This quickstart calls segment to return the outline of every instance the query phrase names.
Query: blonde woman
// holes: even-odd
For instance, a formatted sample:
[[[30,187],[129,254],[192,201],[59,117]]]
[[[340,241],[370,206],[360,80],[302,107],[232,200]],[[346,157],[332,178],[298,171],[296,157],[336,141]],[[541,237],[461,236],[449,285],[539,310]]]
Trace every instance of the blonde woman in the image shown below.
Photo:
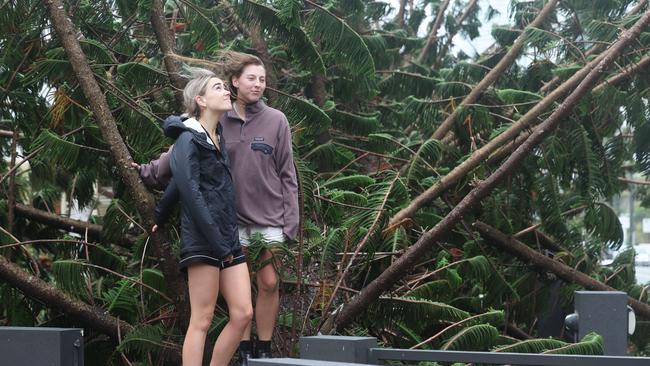
[[[251,300],[250,280],[245,257],[239,242],[234,188],[230,170],[230,164],[219,120],[228,111],[232,109],[229,90],[226,84],[211,71],[195,68],[193,78],[184,89],[184,99],[186,111],[190,118],[182,121],[177,118],[168,118],[164,128],[166,135],[175,139],[174,148],[170,153],[169,166],[173,176],[156,210],[156,225],[152,228],[153,232],[166,221],[173,203],[181,199],[181,235],[180,268],[187,273],[191,312],[190,322],[183,345],[182,358],[184,366],[198,366],[202,364],[205,340],[211,325],[219,292],[228,304],[229,320],[217,339],[212,354],[210,366],[224,366],[228,364],[246,330],[249,326],[253,315]]]

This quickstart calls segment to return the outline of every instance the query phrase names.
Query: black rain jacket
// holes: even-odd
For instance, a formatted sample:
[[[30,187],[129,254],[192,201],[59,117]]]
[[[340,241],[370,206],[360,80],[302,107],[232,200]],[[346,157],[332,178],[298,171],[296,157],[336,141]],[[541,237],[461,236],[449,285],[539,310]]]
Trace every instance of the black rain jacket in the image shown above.
[[[220,137],[220,151],[207,141],[207,133],[198,131],[185,125],[179,117],[171,116],[165,120],[164,131],[168,137],[176,139],[171,154],[170,166],[172,171],[172,178],[156,210],[156,222],[159,226],[166,221],[174,204],[181,198],[181,259],[197,254],[210,255],[223,260],[240,247],[236,213],[234,188],[230,170],[230,164],[222,134],[222,127],[218,125],[217,132]]]

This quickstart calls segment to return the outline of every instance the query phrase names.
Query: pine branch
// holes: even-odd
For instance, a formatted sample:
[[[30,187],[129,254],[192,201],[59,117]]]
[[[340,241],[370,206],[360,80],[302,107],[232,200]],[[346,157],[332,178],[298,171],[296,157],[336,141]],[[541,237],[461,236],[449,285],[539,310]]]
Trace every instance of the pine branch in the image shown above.
[[[17,152],[17,144],[18,136],[17,130],[15,130],[11,139],[10,162],[9,169],[10,167],[11,172],[9,175],[9,186],[7,192],[7,200],[8,212],[7,217],[8,225],[8,230],[11,234],[13,231],[13,227],[15,218],[14,205],[16,198],[16,181],[15,179],[16,175],[15,171]]]
[[[525,132],[520,136],[521,132],[537,122],[537,118],[564,95],[575,88],[578,84],[607,54],[603,53],[577,72],[549,94],[506,130],[474,152],[465,160],[440,179],[432,186],[412,200],[410,204],[398,212],[389,220],[389,227],[396,227],[407,222],[422,207],[437,197],[487,159],[490,164],[502,159],[523,143],[532,132]],[[625,80],[634,74],[644,70],[650,65],[650,56],[646,56],[634,66],[627,68],[623,71],[602,82],[594,88],[593,92],[600,91],[606,84],[613,85]],[[512,144],[504,147],[508,142]]]
[[[584,55],[584,59],[585,59],[602,51],[605,47],[607,43],[597,43],[592,46]],[[560,80],[560,76],[555,76],[540,89],[540,93],[546,93],[557,84]],[[636,14],[643,8],[645,4],[648,0],[640,0],[629,12],[624,15],[627,17]]]
[[[447,39],[437,56],[434,65],[440,65],[440,64],[446,55],[450,47],[457,32],[449,34]],[[463,11],[460,17],[457,17],[455,20],[456,25],[457,25],[459,29],[464,21],[474,9],[479,1],[477,0],[470,0],[468,4]]]
[[[112,338],[114,342],[118,342],[120,334],[126,334],[134,329],[131,325],[117,318],[107,314],[103,310],[94,308],[87,304],[79,300],[74,299],[59,289],[49,284],[37,277],[26,272],[21,268],[15,264],[8,261],[4,256],[0,256],[0,279],[19,290],[28,297],[45,304],[49,308],[56,309],[67,315],[73,319],[77,319],[81,324],[107,335]]]
[[[473,225],[483,237],[489,240],[489,243],[513,255],[527,263],[531,263],[536,268],[552,272],[565,281],[569,283],[576,283],[590,290],[601,291],[619,291],[573,268],[539,253],[517,240],[502,233],[496,229],[482,222],[476,221]],[[650,318],[650,305],[641,302],[629,296],[627,301],[636,313],[646,318]]]
[[[628,67],[624,67],[622,71],[599,84],[592,92],[597,93],[604,89],[608,85],[614,85],[619,83],[642,71],[646,71],[646,70],[650,64],[650,55],[647,55],[637,62],[632,65]]]
[[[61,42],[69,60],[75,75],[90,106],[98,126],[116,164],[117,171],[134,200],[143,219],[144,227],[153,227],[154,221],[154,198],[146,189],[136,171],[131,168],[132,159],[124,142],[118,131],[116,122],[111,113],[105,97],[96,80],[85,56],[76,37],[76,32],[61,0],[48,0],[46,2],[53,27]],[[177,260],[172,255],[173,251],[169,240],[160,233],[152,235],[152,242],[156,255],[160,258],[162,271],[169,286],[170,293],[174,295],[174,302],[178,310],[183,328],[189,321],[188,316],[187,288],[182,280],[177,267]]]
[[[555,129],[563,118],[568,115],[580,100],[595,84],[605,70],[620,56],[624,49],[637,38],[650,22],[650,10],[639,19],[633,27],[626,31],[606,53],[601,62],[594,68],[565,100],[505,162],[492,174],[474,188],[462,199],[458,205],[429,231],[425,233],[397,260],[385,270],[346,305],[340,312],[336,321],[336,327],[339,331],[350,325],[355,317],[365,309],[398,280],[438,241],[441,236],[455,227],[471,209],[477,205],[485,197],[525,159],[529,156],[534,147],[541,143],[546,136]]]
[[[513,44],[507,53],[498,63],[470,92],[464,99],[433,133],[432,138],[440,140],[450,131],[457,116],[462,107],[476,102],[482,93],[502,75],[506,68],[512,64],[515,60],[524,46],[528,37],[527,32],[522,31]],[[549,0],[537,16],[527,27],[539,28],[549,14],[550,15],[557,5],[558,0]]]
[[[152,0],[151,5],[151,14],[150,18],[152,26],[156,36],[157,42],[164,56],[163,60],[172,85],[174,88],[174,93],[177,105],[180,109],[184,105],[182,93],[186,82],[181,76],[180,71],[180,66],[170,55],[174,54],[174,42],[172,34],[168,30],[166,23],[164,11],[164,5],[162,0]]]
[[[76,220],[61,216],[37,209],[33,207],[24,205],[17,203],[14,207],[17,215],[30,220],[36,221],[42,224],[62,230],[74,232],[83,235],[87,234],[94,239],[101,239],[102,235],[102,225],[94,224],[87,222]],[[123,246],[131,246],[138,239],[128,234],[117,243]]]
[[[444,14],[451,0],[445,0],[440,6],[436,17],[431,29],[425,45],[421,51],[418,57],[417,62],[421,64],[425,61],[429,54],[430,50],[434,47],[438,37],[437,33],[442,24],[444,18]]]
[[[399,28],[405,28],[405,15],[406,1],[408,0],[400,0],[399,7],[399,9],[394,19],[393,18],[393,22],[395,22]]]

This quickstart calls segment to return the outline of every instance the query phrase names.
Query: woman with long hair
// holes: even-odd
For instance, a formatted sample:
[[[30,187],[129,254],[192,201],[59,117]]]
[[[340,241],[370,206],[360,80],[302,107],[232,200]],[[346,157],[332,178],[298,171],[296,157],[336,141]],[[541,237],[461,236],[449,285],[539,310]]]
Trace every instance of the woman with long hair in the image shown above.
[[[240,243],[245,247],[249,246],[251,235],[258,233],[271,245],[295,239],[297,235],[299,219],[297,179],[293,161],[291,131],[286,116],[280,111],[266,105],[261,99],[266,87],[266,68],[257,56],[235,52],[223,52],[221,64],[185,58],[181,60],[220,67],[229,81],[235,102],[233,110],[224,113],[220,119],[227,151],[231,160],[232,176],[234,182]],[[255,309],[255,318],[257,333],[257,341],[251,345],[251,326],[244,332],[239,351],[241,364],[246,365],[249,357],[271,358],[271,341],[279,309],[279,276],[276,269],[279,264],[272,250],[264,249],[257,263],[264,265],[256,271],[257,295]],[[160,187],[166,185],[170,178],[169,161],[170,153],[168,152],[148,164],[134,164],[146,185]],[[169,117],[181,123],[181,117]]]
[[[156,224],[151,230],[155,232],[170,214],[172,204],[181,199],[181,246],[179,267],[187,273],[191,312],[190,321],[183,344],[182,357],[184,366],[202,365],[205,341],[211,325],[218,295],[222,295],[228,305],[229,321],[219,335],[213,349],[210,366],[224,366],[228,364],[246,330],[250,325],[253,313],[251,301],[250,280],[245,257],[239,242],[234,188],[229,160],[219,119],[232,108],[229,89],[223,81],[210,71],[202,69],[194,69],[194,74],[184,90],[184,103],[189,118],[183,121],[175,117],[167,118],[164,129],[166,135],[175,139],[174,147],[169,156],[169,167],[173,176],[156,210]]]

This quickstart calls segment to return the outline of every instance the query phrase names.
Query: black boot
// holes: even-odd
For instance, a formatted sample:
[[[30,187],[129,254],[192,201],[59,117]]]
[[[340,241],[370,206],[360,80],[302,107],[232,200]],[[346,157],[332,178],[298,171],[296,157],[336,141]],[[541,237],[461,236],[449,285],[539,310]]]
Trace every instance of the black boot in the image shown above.
[[[248,366],[248,360],[253,357],[252,356],[251,342],[249,341],[241,341],[240,344],[238,353],[239,355],[239,361],[238,365],[241,366]]]
[[[268,358],[272,358],[271,349],[271,341],[262,341],[258,340],[256,343],[256,358],[261,358],[259,359]]]

